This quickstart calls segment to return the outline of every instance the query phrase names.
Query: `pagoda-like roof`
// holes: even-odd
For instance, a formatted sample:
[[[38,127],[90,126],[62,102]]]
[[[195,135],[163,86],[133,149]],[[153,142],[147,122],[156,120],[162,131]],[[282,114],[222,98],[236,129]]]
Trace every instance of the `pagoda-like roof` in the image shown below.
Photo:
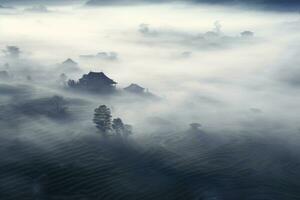
[[[116,84],[118,83],[108,77],[102,72],[88,72],[90,73],[86,74],[82,77],[82,79],[94,81],[100,81],[110,84]]]

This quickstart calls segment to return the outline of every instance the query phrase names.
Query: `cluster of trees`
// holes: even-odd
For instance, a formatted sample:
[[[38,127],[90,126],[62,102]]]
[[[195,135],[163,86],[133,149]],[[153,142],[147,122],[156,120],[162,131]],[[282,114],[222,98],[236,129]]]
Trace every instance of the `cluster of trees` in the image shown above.
[[[132,126],[127,124],[124,124],[122,120],[120,118],[116,118],[112,120],[112,117],[110,109],[105,105],[100,105],[99,107],[95,109],[93,121],[95,124],[98,130],[105,136],[112,135],[114,136],[127,138],[128,136],[132,134]]]
[[[68,107],[68,101],[62,97],[60,96],[54,96],[50,97],[34,99],[27,100],[26,102],[14,105],[14,109],[15,109],[23,114],[33,116],[40,116],[40,115],[49,117],[53,119],[64,119],[69,116]]]

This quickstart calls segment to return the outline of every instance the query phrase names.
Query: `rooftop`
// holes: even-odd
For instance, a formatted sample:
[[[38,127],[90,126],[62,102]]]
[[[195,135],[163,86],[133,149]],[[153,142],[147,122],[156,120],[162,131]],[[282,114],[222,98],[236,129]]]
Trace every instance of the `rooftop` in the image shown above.
[[[89,72],[88,74],[82,75],[84,76],[80,79],[84,80],[97,81],[102,81],[109,84],[116,84],[118,83],[114,81],[108,77],[102,72]]]

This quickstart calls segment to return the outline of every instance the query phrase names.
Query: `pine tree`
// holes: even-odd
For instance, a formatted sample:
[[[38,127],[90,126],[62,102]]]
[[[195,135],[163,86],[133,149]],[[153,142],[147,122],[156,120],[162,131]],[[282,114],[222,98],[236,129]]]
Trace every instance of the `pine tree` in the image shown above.
[[[111,128],[111,118],[112,118],[110,109],[106,106],[104,105],[102,105],[95,109],[95,110],[93,122],[95,123],[97,128],[104,134],[107,134]]]

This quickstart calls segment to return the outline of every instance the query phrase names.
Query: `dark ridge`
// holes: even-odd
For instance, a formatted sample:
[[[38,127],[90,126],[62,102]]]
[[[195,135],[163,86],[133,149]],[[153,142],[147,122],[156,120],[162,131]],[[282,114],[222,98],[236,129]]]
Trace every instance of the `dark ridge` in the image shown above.
[[[175,2],[192,3],[200,4],[202,3],[216,5],[222,5],[241,6],[245,6],[245,8],[255,8],[268,10],[289,11],[299,11],[300,7],[300,2],[297,0],[153,0],[146,0],[142,1],[136,0],[89,0],[86,4],[86,5],[90,6],[94,6],[101,5],[99,6],[108,5],[128,5],[146,3],[151,3],[149,4],[158,3],[171,3]]]

